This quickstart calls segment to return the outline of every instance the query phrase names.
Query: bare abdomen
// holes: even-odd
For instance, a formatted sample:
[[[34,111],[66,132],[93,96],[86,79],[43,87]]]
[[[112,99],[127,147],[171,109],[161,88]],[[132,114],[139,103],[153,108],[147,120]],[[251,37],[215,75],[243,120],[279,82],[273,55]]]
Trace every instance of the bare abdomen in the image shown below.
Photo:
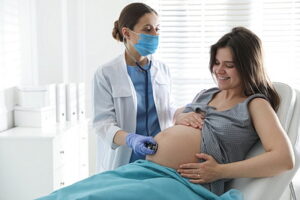
[[[177,169],[181,164],[198,162],[198,160],[195,156],[196,153],[200,153],[201,137],[201,130],[190,127],[181,125],[177,125],[166,129],[155,136],[155,140],[157,141],[158,145],[158,149],[155,155],[147,155],[146,159],[161,165],[172,168]]]

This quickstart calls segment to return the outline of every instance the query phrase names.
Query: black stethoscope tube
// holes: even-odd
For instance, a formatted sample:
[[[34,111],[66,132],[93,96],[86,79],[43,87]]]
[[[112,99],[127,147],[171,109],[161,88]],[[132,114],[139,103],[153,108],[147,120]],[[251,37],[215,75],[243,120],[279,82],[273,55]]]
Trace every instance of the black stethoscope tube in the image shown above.
[[[145,72],[145,98],[146,114],[146,121],[145,119],[146,126],[146,130],[147,136],[151,136],[150,135],[148,127],[148,116],[149,102],[148,85],[149,80],[148,79],[148,71],[150,70],[152,63],[151,59],[150,61],[149,67],[148,69],[144,69],[144,68],[140,66],[138,62],[136,62],[136,64],[139,68],[141,70],[144,72]]]

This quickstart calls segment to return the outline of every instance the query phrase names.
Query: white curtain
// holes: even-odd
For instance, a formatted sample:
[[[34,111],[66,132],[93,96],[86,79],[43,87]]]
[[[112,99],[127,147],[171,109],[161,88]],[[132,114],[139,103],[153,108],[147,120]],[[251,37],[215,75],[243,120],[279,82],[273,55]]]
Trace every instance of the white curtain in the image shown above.
[[[257,21],[260,21],[260,27],[261,33],[260,35],[263,41],[263,46],[264,44],[266,66],[269,75],[272,80],[288,83],[299,89],[300,89],[300,77],[299,79],[300,71],[300,0],[265,0],[261,2],[261,15]]]
[[[213,44],[223,35],[231,30],[234,26],[243,26],[248,28],[255,32],[262,40],[265,51],[265,61],[268,74],[272,81],[281,81],[292,85],[292,86],[300,88],[300,65],[298,64],[300,60],[300,0],[145,0],[144,2],[155,8],[158,12],[160,17],[161,31],[161,39],[160,48],[157,54],[172,70],[173,80],[173,93],[176,104],[180,106],[190,102],[197,92],[202,89],[214,86],[211,75],[208,69],[209,55],[209,47]]]
[[[18,0],[0,0],[0,76],[1,74],[0,83],[0,90],[14,86],[20,82],[21,78],[21,67],[23,58],[22,57],[22,48],[23,50],[22,43],[21,35],[20,10],[20,5]]]

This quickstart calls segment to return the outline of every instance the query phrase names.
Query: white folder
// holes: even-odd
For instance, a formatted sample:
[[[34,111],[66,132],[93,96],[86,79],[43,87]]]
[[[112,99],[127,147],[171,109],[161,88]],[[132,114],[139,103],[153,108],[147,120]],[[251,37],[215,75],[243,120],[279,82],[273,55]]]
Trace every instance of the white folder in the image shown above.
[[[66,121],[66,85],[62,83],[56,85],[56,121],[61,123]]]
[[[77,86],[77,111],[78,117],[77,115],[78,120],[86,119],[85,118],[85,84],[83,83],[78,83]]]
[[[67,121],[76,121],[77,119],[77,87],[75,83],[70,83],[66,85],[66,101],[67,99],[66,105]]]
[[[48,86],[47,84],[49,99],[49,105],[50,107],[54,107],[55,109],[56,105],[56,84],[49,84]]]

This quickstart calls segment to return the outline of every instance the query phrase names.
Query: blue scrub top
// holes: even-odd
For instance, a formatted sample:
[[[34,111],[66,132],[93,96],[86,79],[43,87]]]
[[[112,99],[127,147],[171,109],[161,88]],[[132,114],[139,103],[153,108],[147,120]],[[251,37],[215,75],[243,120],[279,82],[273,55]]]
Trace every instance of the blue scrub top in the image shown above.
[[[128,73],[132,81],[136,91],[137,99],[137,118],[136,134],[144,135],[147,136],[146,127],[146,115],[145,92],[145,86],[146,78],[144,73],[147,73],[140,69],[136,66],[127,66]],[[154,103],[153,92],[152,88],[151,77],[149,67],[151,66],[146,66],[143,68],[148,70],[148,123],[149,135],[154,136],[159,132],[161,131],[158,119],[156,108]],[[140,156],[132,152],[131,159],[130,157],[130,162],[134,162],[136,160],[141,159],[145,159],[145,156]]]

